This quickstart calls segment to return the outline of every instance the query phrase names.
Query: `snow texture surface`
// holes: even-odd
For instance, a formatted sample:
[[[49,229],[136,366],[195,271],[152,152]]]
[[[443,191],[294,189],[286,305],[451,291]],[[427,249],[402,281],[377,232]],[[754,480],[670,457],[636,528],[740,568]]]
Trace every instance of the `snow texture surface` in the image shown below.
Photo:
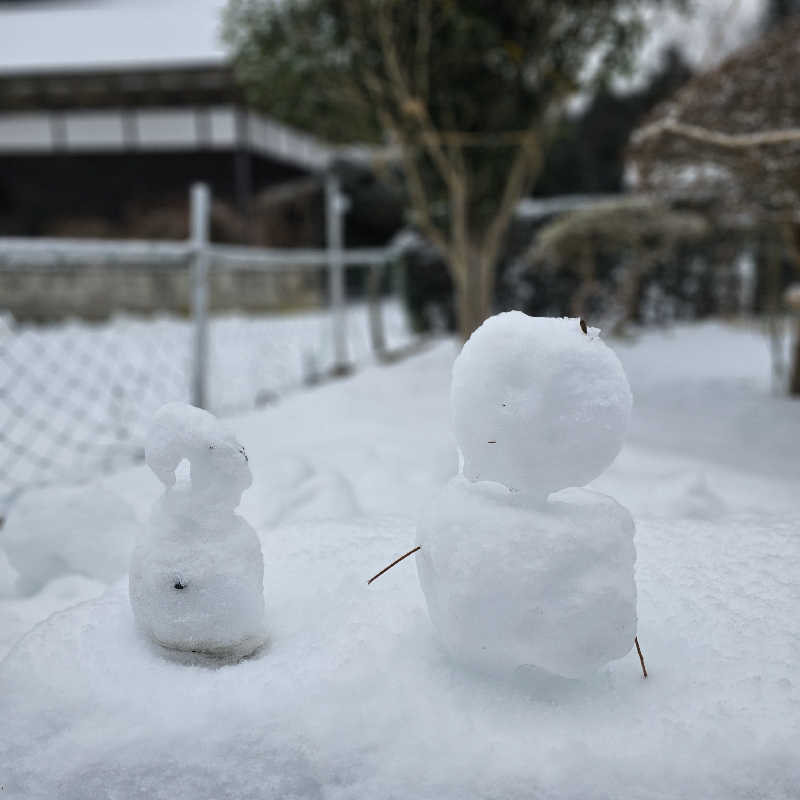
[[[451,397],[455,436],[464,459],[463,474],[471,480],[494,481],[510,488],[544,496],[570,486],[582,486],[595,478],[614,460],[621,447],[630,416],[632,398],[628,381],[616,355],[600,338],[598,328],[582,330],[579,319],[532,317],[514,310],[488,318],[470,337],[454,364]]]
[[[376,367],[232,421],[238,439],[247,443],[254,483],[242,498],[241,513],[255,524],[264,554],[271,645],[248,660],[216,669],[173,663],[158,655],[136,629],[123,579],[98,598],[74,605],[104,587],[85,578],[61,576],[31,598],[0,598],[0,646],[12,648],[0,665],[0,782],[5,797],[28,800],[102,798],[426,798],[653,799],[688,797],[709,800],[796,800],[800,776],[800,685],[796,672],[800,657],[800,501],[797,494],[800,405],[769,395],[769,347],[754,328],[706,323],[653,332],[623,347],[615,343],[636,397],[630,435],[617,460],[591,486],[623,502],[636,519],[638,629],[650,676],[643,682],[635,652],[584,679],[545,684],[524,671],[508,682],[486,679],[449,658],[428,618],[416,573],[409,558],[368,587],[365,580],[413,545],[415,520],[457,470],[447,395],[455,349],[449,342],[391,368]],[[147,468],[113,475],[109,486],[144,515],[164,489]]]
[[[109,584],[126,573],[134,540],[139,528],[138,518],[130,504],[101,484],[76,487],[55,487],[31,491],[22,496],[12,507],[5,525],[0,530],[0,544],[16,574],[17,590],[24,595],[35,593],[52,579],[65,575],[76,574]],[[0,594],[3,581],[0,564]]]
[[[156,643],[170,649],[235,659],[248,655],[265,642],[262,554],[256,532],[235,510],[252,479],[245,450],[211,413],[186,404],[173,402],[162,407],[155,415],[146,446],[147,464],[166,487],[163,496],[156,502],[147,528],[137,544],[131,562],[129,587],[131,604],[137,623]],[[186,480],[176,480],[176,471],[185,458],[190,470]]]

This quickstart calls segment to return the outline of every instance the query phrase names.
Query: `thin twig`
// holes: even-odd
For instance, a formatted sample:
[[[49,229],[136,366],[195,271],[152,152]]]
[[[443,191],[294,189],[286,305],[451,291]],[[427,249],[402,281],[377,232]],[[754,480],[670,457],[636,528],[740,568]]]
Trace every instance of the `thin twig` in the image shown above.
[[[643,674],[643,679],[646,679],[648,676],[643,656],[642,651],[638,642],[638,637],[635,637],[635,643],[641,666]]]
[[[417,551],[421,549],[421,546],[417,546],[391,563],[366,582],[370,584],[375,580],[397,564],[409,556],[413,554]]]

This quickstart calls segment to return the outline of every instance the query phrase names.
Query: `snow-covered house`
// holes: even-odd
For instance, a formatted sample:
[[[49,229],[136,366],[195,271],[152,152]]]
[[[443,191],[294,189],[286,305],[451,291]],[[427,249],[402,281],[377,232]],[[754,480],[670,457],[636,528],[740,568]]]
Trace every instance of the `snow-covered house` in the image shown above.
[[[214,229],[218,237],[274,245],[317,244],[323,237],[321,190],[317,177],[335,162],[349,164],[348,177],[364,186],[365,161],[248,109],[233,79],[232,69],[219,37],[223,0],[105,0],[90,5],[69,0],[60,3],[0,5],[0,233],[21,235],[184,236],[188,185],[197,179],[209,182],[215,197]],[[399,213],[365,213],[376,206],[372,202],[354,205],[350,223],[356,239],[379,243],[394,231]]]

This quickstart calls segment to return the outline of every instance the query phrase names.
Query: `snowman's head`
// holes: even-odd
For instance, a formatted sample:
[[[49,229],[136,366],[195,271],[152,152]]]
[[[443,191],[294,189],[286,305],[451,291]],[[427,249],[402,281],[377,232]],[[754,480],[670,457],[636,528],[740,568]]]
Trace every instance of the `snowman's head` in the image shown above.
[[[451,395],[452,412],[456,439],[462,454],[464,475],[471,480],[489,480],[546,497],[551,492],[571,486],[582,486],[598,476],[613,461],[621,447],[630,416],[632,396],[624,371],[614,352],[600,339],[598,328],[588,328],[580,319],[531,317],[515,310],[489,318],[469,337],[454,365]]]
[[[198,502],[234,508],[239,504],[242,492],[252,484],[252,478],[246,452],[233,435],[209,412],[184,403],[170,403],[160,408],[154,416],[146,442],[146,462],[167,488],[176,484],[176,468],[185,458],[190,464],[190,489]]]

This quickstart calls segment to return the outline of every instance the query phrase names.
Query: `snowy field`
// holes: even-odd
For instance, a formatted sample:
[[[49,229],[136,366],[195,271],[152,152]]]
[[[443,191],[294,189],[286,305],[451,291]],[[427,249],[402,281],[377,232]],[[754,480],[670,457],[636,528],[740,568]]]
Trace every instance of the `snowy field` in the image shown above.
[[[0,407],[0,514],[5,513],[5,498],[30,485],[96,475],[99,469],[128,463],[141,457],[143,433],[154,411],[167,401],[190,399],[192,327],[188,320],[166,315],[147,318],[119,315],[106,323],[92,324],[76,320],[49,326],[16,325],[0,318],[0,383],[4,384]],[[329,315],[325,310],[290,314],[214,316],[209,327],[208,402],[216,414],[228,415],[261,406],[324,375],[333,364]],[[356,366],[371,361],[367,306],[353,303],[348,312],[349,357]],[[387,345],[390,349],[407,345],[411,340],[402,304],[389,300],[382,306]]]
[[[367,587],[367,578],[413,546],[418,513],[458,468],[449,419],[449,372],[457,348],[447,340],[391,368],[376,366],[229,421],[250,457],[254,480],[239,509],[260,534],[270,645],[250,660],[216,669],[167,662],[134,629],[123,559],[131,547],[130,518],[143,521],[162,487],[145,466],[110,475],[74,502],[83,509],[98,500],[121,507],[118,521],[42,520],[36,510],[56,500],[47,489],[0,533],[0,680],[0,781],[2,796],[16,798],[583,798],[798,798],[800,791],[800,517],[800,403],[770,394],[768,344],[754,328],[711,323],[646,334],[634,342],[612,343],[626,368],[634,394],[634,417],[628,441],[614,465],[592,485],[628,507],[636,521],[639,635],[651,677],[643,682],[635,650],[587,680],[544,683],[524,673],[508,685],[466,672],[440,650],[410,558]],[[16,579],[29,578],[28,588],[46,577],[45,585],[27,596],[17,595]],[[4,548],[22,570],[19,577],[3,555]]]

